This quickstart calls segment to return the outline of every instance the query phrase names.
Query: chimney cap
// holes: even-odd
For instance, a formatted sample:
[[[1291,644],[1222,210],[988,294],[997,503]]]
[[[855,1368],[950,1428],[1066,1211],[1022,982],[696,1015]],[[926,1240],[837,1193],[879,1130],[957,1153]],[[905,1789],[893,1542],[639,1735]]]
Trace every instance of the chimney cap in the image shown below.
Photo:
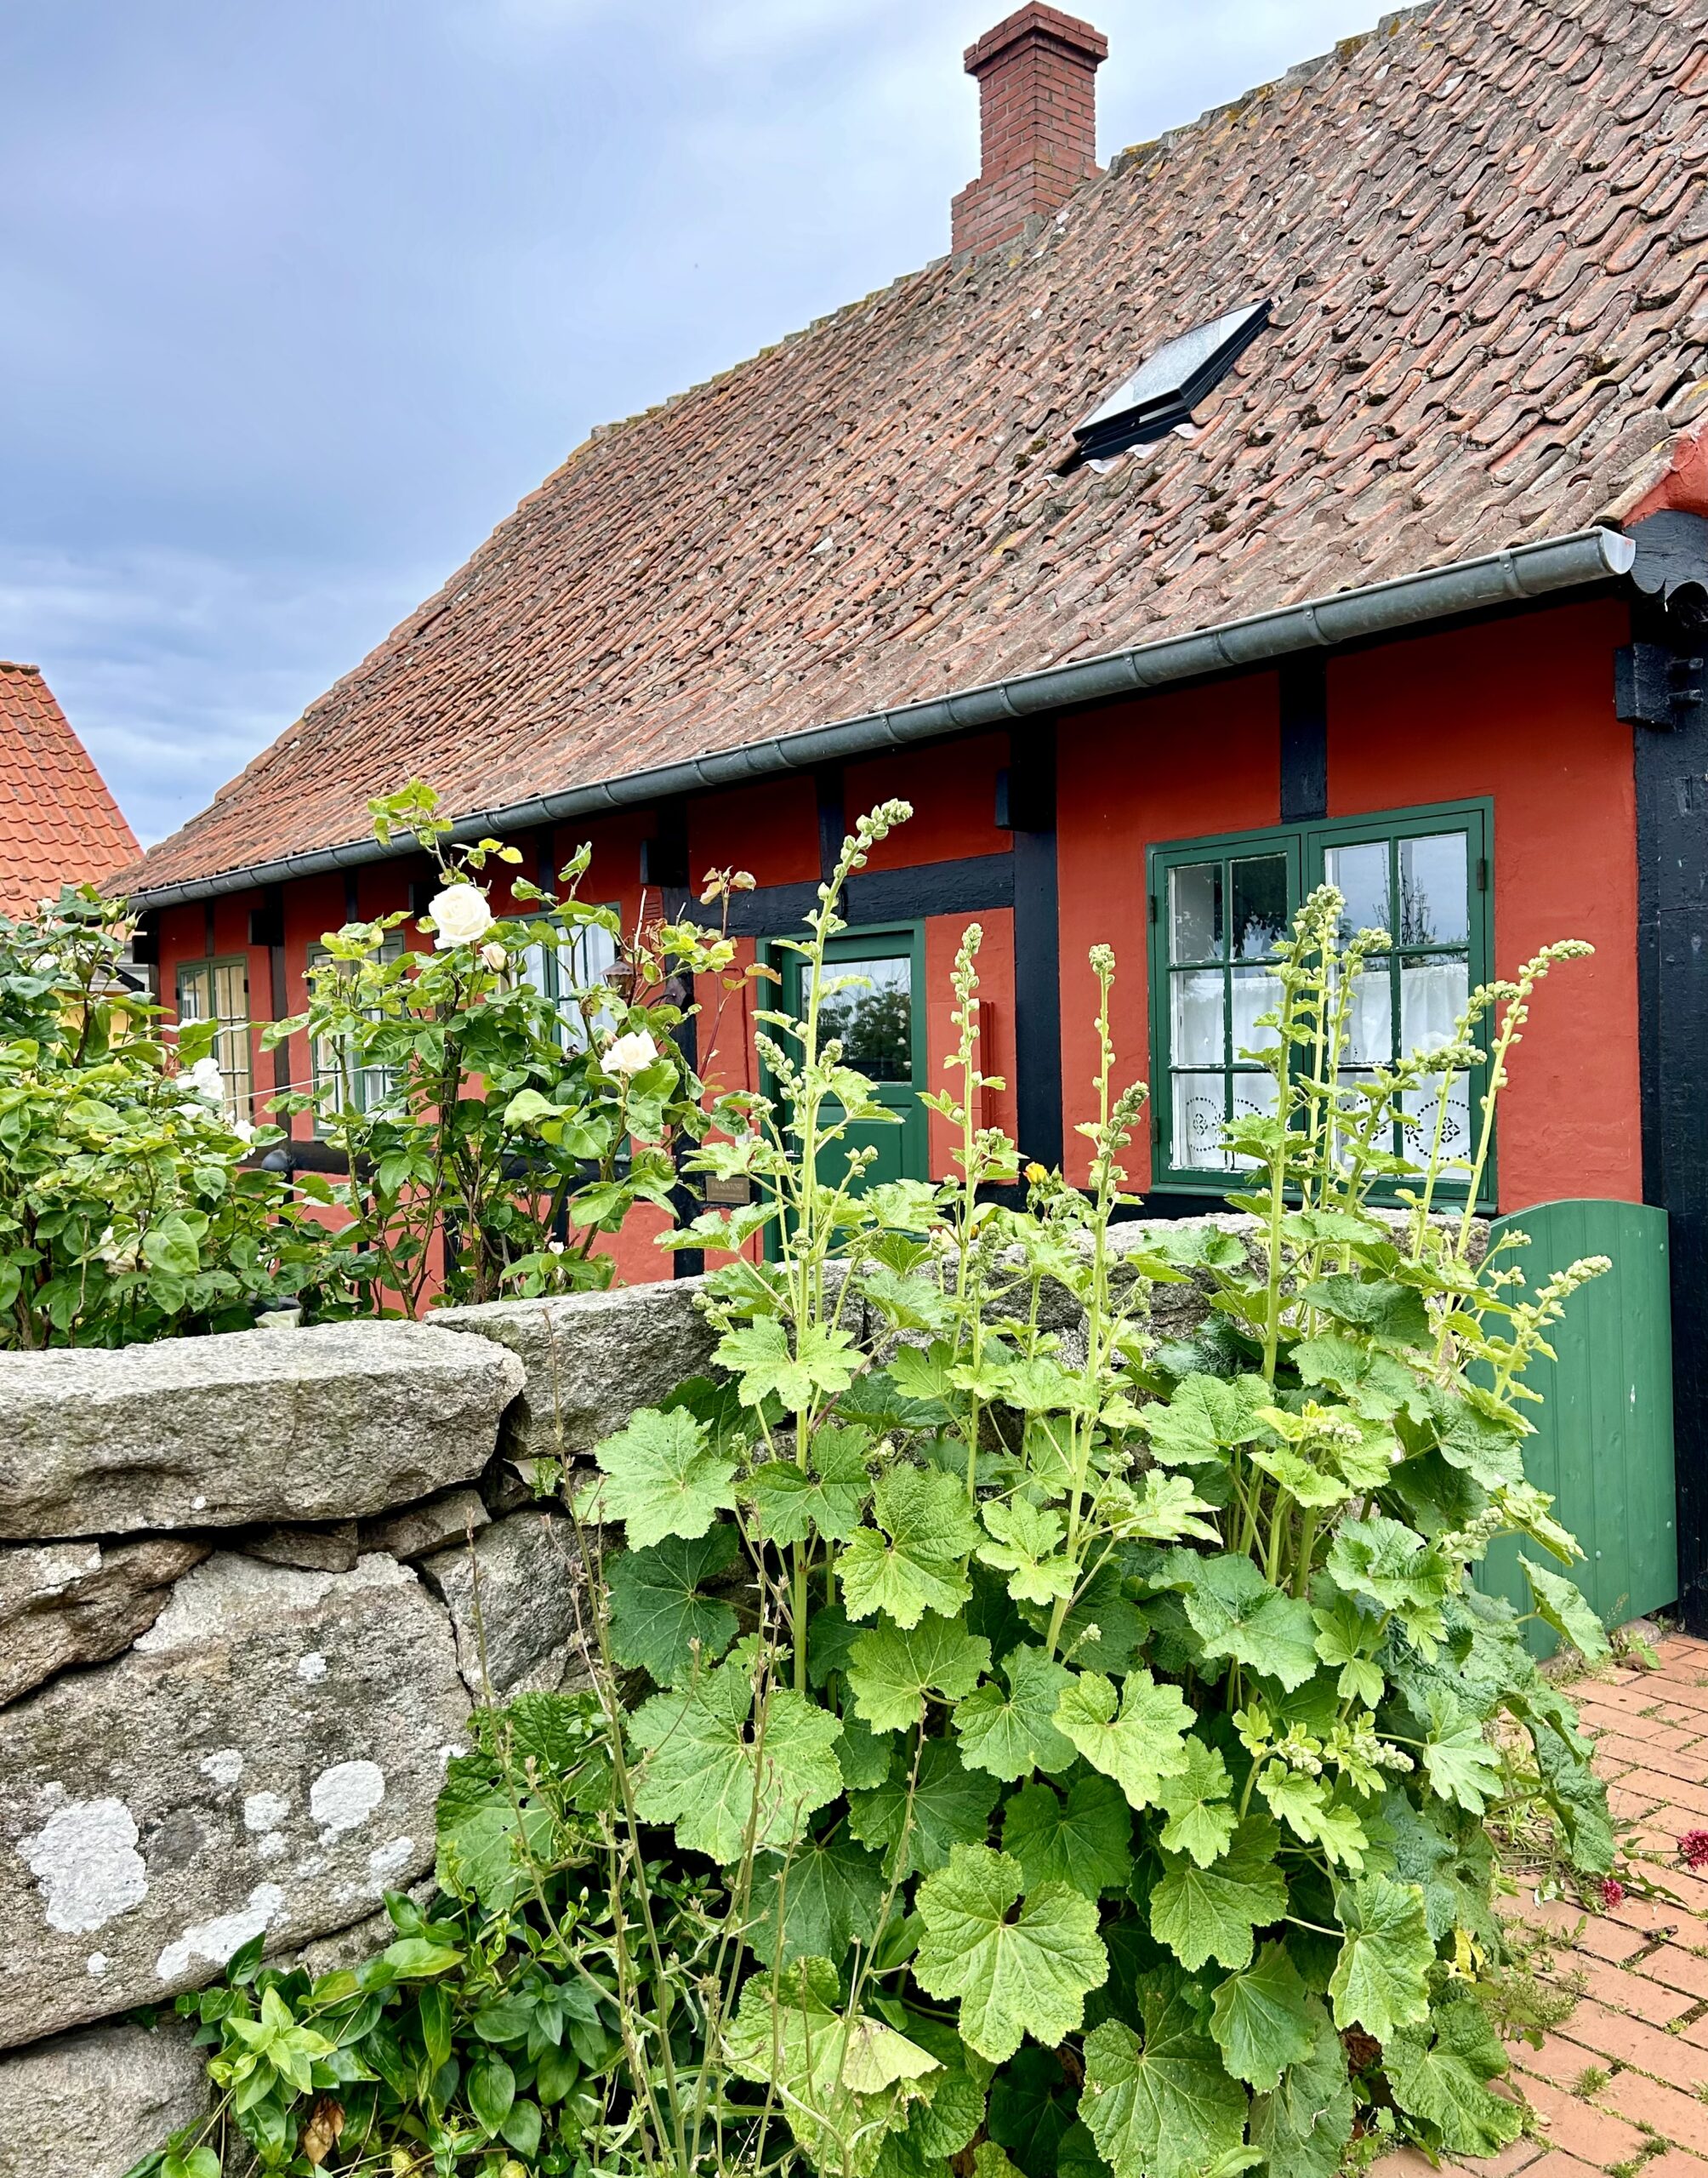
[[[964,52],[965,71],[977,77],[1012,47],[1028,38],[1052,42],[1087,60],[1093,68],[1108,55],[1108,40],[1092,24],[1035,0],[1022,7],[989,30]]]

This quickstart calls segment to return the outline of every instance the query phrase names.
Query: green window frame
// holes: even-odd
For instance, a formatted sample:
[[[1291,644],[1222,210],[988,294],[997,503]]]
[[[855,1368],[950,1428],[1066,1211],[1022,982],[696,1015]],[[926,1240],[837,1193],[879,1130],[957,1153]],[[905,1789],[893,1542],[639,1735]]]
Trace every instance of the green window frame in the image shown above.
[[[356,1111],[365,1114],[375,1109],[391,1092],[394,1078],[390,1069],[384,1067],[356,1068],[346,1038],[329,1036],[312,1039],[310,1060],[316,1097],[333,1083],[348,1086]],[[394,933],[382,940],[378,958],[387,964],[401,958],[407,948],[401,935]],[[333,955],[320,944],[310,944],[305,955],[305,975],[333,961]],[[323,1117],[317,1107],[314,1116],[316,1134],[326,1132]]]
[[[247,1121],[251,1118],[253,1084],[247,958],[241,956],[214,956],[179,964],[176,978],[176,1009],[179,1021],[219,1020],[213,1052],[221,1075],[225,1110],[228,1118]]]
[[[521,972],[525,979],[558,1009],[562,1041],[566,1051],[584,1048],[589,1029],[579,1011],[566,1003],[572,993],[606,981],[619,955],[618,937],[599,924],[583,924],[566,944],[542,940],[529,945],[523,956]],[[614,1026],[603,1013],[595,1016],[592,1030]],[[604,903],[614,910],[618,912],[616,903]],[[565,954],[570,956],[566,974]]]
[[[1477,799],[1159,844],[1147,855],[1153,1091],[1153,1189],[1225,1195],[1240,1167],[1219,1148],[1220,1128],[1234,1113],[1272,1110],[1272,1083],[1242,1051],[1258,1048],[1252,1023],[1278,1001],[1272,949],[1307,893],[1329,880],[1347,894],[1346,928],[1387,927],[1394,941],[1388,953],[1369,960],[1354,1009],[1355,1040],[1346,1075],[1446,1035],[1469,989],[1492,976],[1492,804]],[[1448,1141],[1466,1146],[1487,1073],[1478,1067],[1449,1088]],[[1427,1141],[1438,1107],[1434,1094],[1419,1100],[1420,1141]],[[1494,1185],[1491,1157],[1484,1196]],[[1394,1147],[1408,1139],[1397,1124]]]

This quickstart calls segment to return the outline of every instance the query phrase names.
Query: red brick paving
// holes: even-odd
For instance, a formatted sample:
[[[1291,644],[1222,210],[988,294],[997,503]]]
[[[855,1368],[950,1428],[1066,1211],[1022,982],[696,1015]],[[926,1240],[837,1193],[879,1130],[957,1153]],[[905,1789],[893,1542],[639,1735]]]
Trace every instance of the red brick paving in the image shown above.
[[[1533,2133],[1491,2161],[1442,2164],[1448,2178],[1594,2178],[1614,2171],[1651,2178],[1708,2178],[1708,1881],[1685,1870],[1677,1850],[1682,1832],[1708,1826],[1708,1644],[1671,1634],[1660,1642],[1658,1671],[1620,1671],[1583,1683],[1576,1693],[1586,1731],[1593,1737],[1631,1875],[1664,1885],[1671,1898],[1648,1898],[1635,1890],[1609,1913],[1587,1915],[1572,1903],[1523,1896],[1506,1910],[1556,1936],[1555,1976],[1580,1975],[1583,1992],[1571,2015],[1545,2037],[1541,2050],[1517,2045],[1514,2077],[1531,2108]],[[1426,2158],[1407,2149],[1383,2158],[1372,2178],[1420,2178],[1432,2169]],[[1606,2084],[1586,2097],[1577,2083],[1593,2070],[1607,2075]]]

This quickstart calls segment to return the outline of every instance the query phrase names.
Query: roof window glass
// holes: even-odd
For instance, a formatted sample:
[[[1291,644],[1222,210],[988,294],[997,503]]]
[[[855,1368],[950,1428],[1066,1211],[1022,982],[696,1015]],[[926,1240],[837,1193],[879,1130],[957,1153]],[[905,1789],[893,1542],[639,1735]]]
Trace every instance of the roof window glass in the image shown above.
[[[1272,304],[1267,299],[1232,311],[1166,343],[1110,393],[1073,431],[1080,459],[1101,459],[1160,436],[1190,419],[1193,409],[1220,380],[1238,357],[1268,322]]]

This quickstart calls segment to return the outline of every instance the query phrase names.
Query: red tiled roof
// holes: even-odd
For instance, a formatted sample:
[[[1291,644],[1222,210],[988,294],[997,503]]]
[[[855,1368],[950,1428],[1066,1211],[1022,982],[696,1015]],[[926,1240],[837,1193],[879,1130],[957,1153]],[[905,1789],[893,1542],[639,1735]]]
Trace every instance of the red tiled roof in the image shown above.
[[[1708,405],[1700,271],[1708,228],[1708,0],[1438,0],[1156,142],[1125,154],[1016,243],[930,265],[646,414],[594,434],[425,604],[146,862],[143,882],[164,885],[366,835],[365,800],[420,774],[440,788],[452,812],[491,808],[1240,616],[1619,516],[1660,477],[1674,436]],[[1275,322],[1198,409],[1198,428],[1063,478],[1069,428],[1161,341],[1238,303],[1268,295]]]
[[[0,661],[0,913],[15,917],[34,908],[40,898],[56,895],[62,881],[101,881],[135,861],[139,844],[99,773],[36,665]]]

